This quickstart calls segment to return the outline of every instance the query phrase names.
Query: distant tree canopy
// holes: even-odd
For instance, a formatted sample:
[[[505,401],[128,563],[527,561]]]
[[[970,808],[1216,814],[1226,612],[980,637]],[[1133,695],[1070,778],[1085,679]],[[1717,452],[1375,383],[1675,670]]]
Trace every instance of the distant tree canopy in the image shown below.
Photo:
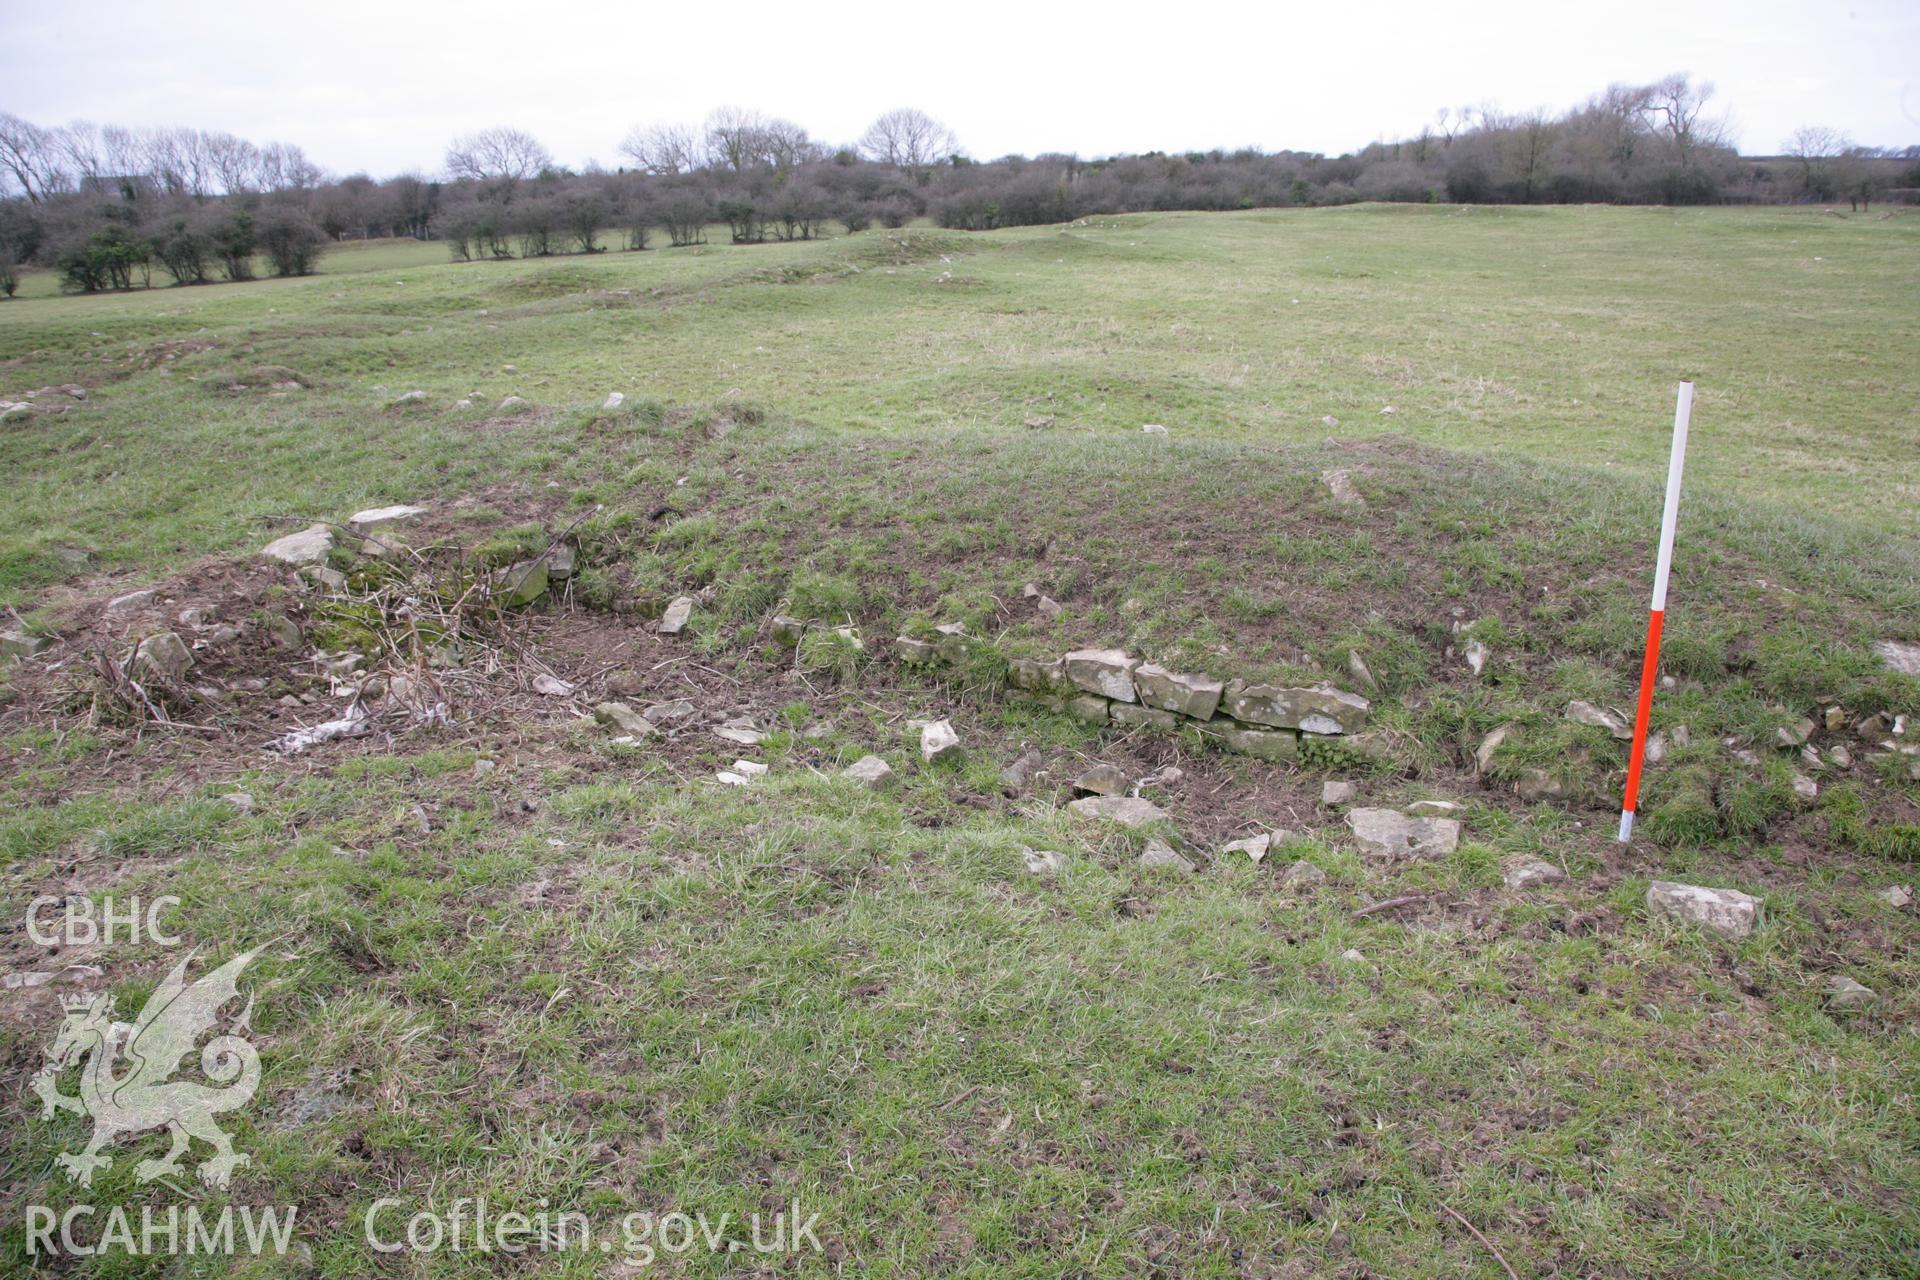
[[[1647,85],[1614,84],[1563,113],[1504,112],[1491,105],[1443,109],[1415,135],[1341,155],[1251,149],[1084,158],[1055,154],[970,160],[946,125],[914,107],[885,111],[849,146],[826,145],[795,122],[741,107],[719,107],[698,125],[666,122],[633,127],[618,146],[628,168],[568,170],[529,132],[500,125],[455,139],[446,149],[443,176],[326,176],[296,147],[195,130],[41,125],[0,113],[0,261],[11,284],[16,263],[53,267],[71,290],[122,289],[160,283],[250,279],[259,254],[276,274],[306,274],[329,241],[392,236],[442,240],[458,260],[649,248],[657,231],[673,247],[702,243],[717,224],[737,243],[815,238],[835,223],[849,233],[929,217],[948,229],[985,230],[1122,212],[1338,205],[1359,201],[1486,203],[1742,203],[1846,200],[1857,207],[1890,193],[1910,201],[1920,189],[1920,147],[1890,150],[1859,147],[1831,128],[1798,130],[1777,156],[1742,158],[1732,147],[1708,85],[1678,73]]]

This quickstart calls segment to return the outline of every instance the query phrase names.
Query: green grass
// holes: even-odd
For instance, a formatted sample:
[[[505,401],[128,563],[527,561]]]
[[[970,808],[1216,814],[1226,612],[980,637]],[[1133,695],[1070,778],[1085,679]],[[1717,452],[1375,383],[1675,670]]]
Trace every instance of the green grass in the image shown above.
[[[480,561],[523,559],[576,519],[590,615],[549,611],[452,681],[456,726],[277,760],[254,728],[190,740],[99,723],[36,678],[0,693],[0,909],[17,919],[41,891],[181,896],[180,929],[218,958],[268,942],[250,983],[265,1082],[233,1127],[253,1159],[230,1199],[301,1205],[302,1275],[495,1275],[499,1256],[372,1257],[359,1221],[374,1200],[577,1208],[605,1227],[632,1210],[749,1214],[800,1199],[828,1248],[783,1275],[1504,1275],[1468,1218],[1521,1274],[1882,1276],[1911,1273],[1920,1243],[1914,919],[1877,895],[1912,878],[1920,788],[1844,733],[1862,760],[1801,804],[1772,733],[1804,714],[1920,711],[1920,685],[1885,672],[1870,642],[1920,636],[1915,224],[1787,211],[1360,208],[1282,213],[1143,216],[976,236],[871,233],[816,243],[455,265],[411,243],[337,251],[316,279],[0,305],[0,395],[77,379],[87,401],[1,428],[0,599],[73,647],[100,599],[141,580],[185,590],[267,540],[266,515],[339,519],[363,505],[426,501]],[[1002,697],[1004,659],[1101,644],[1220,674],[1345,682],[1349,654],[1364,655],[1396,762],[1267,767],[1188,740],[1143,744]],[[1692,733],[1649,777],[1644,840],[1622,855],[1608,839],[1624,761],[1617,743],[1560,715],[1567,700],[1631,701],[1674,379],[1700,384],[1656,728]],[[530,646],[578,679],[625,662],[716,716],[750,703],[770,728],[770,776],[741,791],[707,781],[739,748],[620,746],[563,710],[494,703]],[[1008,801],[999,773],[1027,744],[1063,762],[1177,760],[1191,777],[1169,838],[1207,865],[1188,879],[1139,872],[1140,834],[1103,836],[1067,819],[1056,784]],[[1450,859],[1369,867],[1315,800],[1324,777],[1352,777],[1370,799],[1466,801],[1467,839]],[[167,1204],[130,1173],[161,1141],[130,1143],[87,1197],[52,1167],[84,1127],[21,1106],[0,1129],[0,1176],[19,1203]],[[1735,944],[1649,918],[1641,903],[1650,877],[1741,887],[1765,899],[1762,929]],[[21,1097],[58,1011],[47,990],[5,993],[9,1096]],[[979,639],[958,669],[902,671],[887,642],[957,620]],[[67,1268],[100,1276],[286,1274],[290,1263],[112,1259]],[[174,957],[150,946],[104,956],[125,1018]],[[969,747],[960,766],[922,767],[908,718],[952,713]],[[817,628],[791,653],[767,642],[773,612],[858,629],[865,648]],[[856,791],[831,775],[871,750],[900,774],[897,792]],[[1509,893],[1500,871],[1522,856],[1563,865],[1565,886]],[[1210,853],[1257,825],[1288,832],[1264,867]],[[670,597],[701,594],[689,634],[669,643],[643,630]],[[316,636],[364,630],[364,608],[308,600]],[[1852,1017],[1821,999],[1833,973],[1883,993]],[[263,364],[306,378],[302,392],[224,389]],[[1304,857],[1331,877],[1317,893],[1285,891],[1278,872]],[[1354,917],[1364,904],[1435,893],[1445,909]],[[742,1274],[703,1252],[656,1263],[662,1274]],[[1512,785],[1546,770],[1568,798],[1526,805]],[[1022,846],[1068,853],[1058,880],[1026,875]],[[1367,505],[1335,504],[1318,477],[1348,467]],[[573,1254],[527,1270],[606,1275],[607,1258]],[[1483,781],[1472,753],[1497,725],[1514,730]],[[1450,649],[1471,635],[1494,652],[1481,680]],[[1063,604],[1054,620],[1021,601],[1028,580]]]

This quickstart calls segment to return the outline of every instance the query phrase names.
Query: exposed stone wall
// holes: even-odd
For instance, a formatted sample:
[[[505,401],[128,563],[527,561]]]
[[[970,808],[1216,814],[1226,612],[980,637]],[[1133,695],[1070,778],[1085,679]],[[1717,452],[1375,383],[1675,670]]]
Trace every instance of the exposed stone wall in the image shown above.
[[[1048,663],[1018,657],[1008,660],[1008,685],[1014,694],[1092,723],[1171,732],[1187,726],[1216,738],[1226,749],[1277,762],[1295,761],[1316,743],[1334,744],[1355,756],[1386,756],[1383,742],[1365,731],[1371,706],[1367,697],[1328,686],[1281,686],[1178,672],[1114,649],[1081,649]],[[894,643],[895,656],[911,666],[949,666],[964,661],[970,649],[987,643],[968,635],[959,623],[936,628],[938,639],[921,640],[901,635]],[[775,636],[789,643],[805,625],[785,617],[773,619]]]
[[[1020,658],[1009,663],[1009,683],[1017,693],[1090,722],[1170,732],[1186,726],[1215,737],[1230,750],[1274,761],[1299,759],[1303,743],[1336,739],[1349,750],[1368,755],[1376,745],[1364,732],[1371,704],[1360,695],[1329,687],[1280,686],[1177,672],[1114,649],[1074,650],[1051,664]]]

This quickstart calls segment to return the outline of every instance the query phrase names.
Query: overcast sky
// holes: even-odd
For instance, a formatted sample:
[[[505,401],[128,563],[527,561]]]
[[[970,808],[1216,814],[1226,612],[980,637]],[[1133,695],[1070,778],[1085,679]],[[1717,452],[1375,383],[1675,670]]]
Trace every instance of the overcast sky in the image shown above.
[[[314,161],[334,172],[438,171],[450,137],[502,123],[533,131],[564,163],[618,163],[616,143],[633,123],[698,120],[718,104],[737,104],[792,118],[829,143],[854,139],[879,110],[913,104],[948,122],[972,156],[1253,146],[1337,152],[1415,132],[1442,107],[1491,100],[1507,108],[1564,108],[1614,80],[1645,81],[1680,69],[1708,79],[1743,151],[1772,153],[1798,125],[1822,123],[1875,146],[1920,143],[1920,0],[1666,0],[1649,4],[1500,0],[1162,5],[1006,3],[913,4],[567,3],[215,3],[210,0],[0,0],[7,65],[0,108],[41,123],[181,124],[300,144]]]

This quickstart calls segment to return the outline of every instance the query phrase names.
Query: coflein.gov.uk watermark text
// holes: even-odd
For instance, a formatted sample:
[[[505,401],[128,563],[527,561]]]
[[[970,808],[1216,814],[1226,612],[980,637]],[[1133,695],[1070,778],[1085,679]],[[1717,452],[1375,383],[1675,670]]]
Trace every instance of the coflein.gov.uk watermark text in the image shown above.
[[[703,1212],[630,1212],[611,1230],[602,1230],[582,1212],[541,1210],[531,1214],[490,1206],[484,1199],[459,1199],[444,1211],[429,1208],[405,1215],[403,1200],[385,1197],[372,1203],[362,1219],[366,1244],[377,1253],[462,1253],[597,1252],[645,1266],[663,1254],[676,1256],[702,1249],[715,1253],[793,1254],[823,1251],[817,1232],[821,1213],[804,1214],[800,1202],[770,1215],[755,1213],[741,1217],[727,1211],[712,1219]]]

